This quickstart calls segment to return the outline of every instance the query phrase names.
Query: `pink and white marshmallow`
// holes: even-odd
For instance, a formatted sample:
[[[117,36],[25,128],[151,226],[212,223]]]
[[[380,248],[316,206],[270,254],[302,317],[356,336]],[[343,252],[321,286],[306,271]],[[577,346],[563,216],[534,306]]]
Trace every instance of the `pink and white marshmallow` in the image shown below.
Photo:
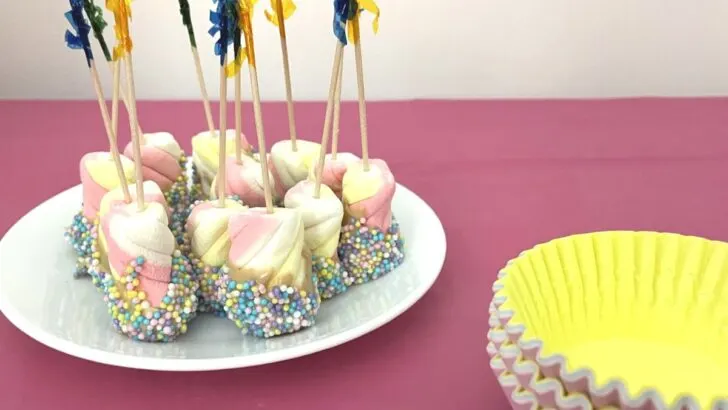
[[[149,180],[154,181],[164,193],[169,190],[179,177],[183,175],[184,170],[180,163],[180,159],[182,155],[182,150],[172,134],[166,132],[146,133],[141,140],[141,161],[144,180]],[[126,147],[123,154],[131,160],[135,159],[131,141]]]
[[[83,214],[90,222],[96,218],[99,211],[102,199],[106,193],[120,186],[120,182],[115,162],[109,152],[91,152],[83,156],[80,161],[80,177],[82,185],[83,199]],[[120,159],[127,184],[131,185],[135,181],[134,176],[134,163],[127,158],[122,156]]]
[[[353,154],[344,152],[345,153],[337,153],[336,159],[333,159],[331,154],[326,154],[322,176],[322,183],[330,188],[335,193],[337,197],[341,198],[342,184],[344,176],[349,165],[350,164],[360,161],[360,158]],[[316,162],[314,166],[311,167],[308,180],[315,181],[316,179],[316,172],[318,163]]]
[[[228,157],[226,163],[226,182],[225,191],[227,195],[238,195],[245,205],[253,207],[260,207],[265,206],[265,202],[262,166],[259,160],[251,156],[243,155],[241,158],[241,164],[237,162],[234,156]],[[269,168],[269,182],[275,198],[276,182]],[[217,199],[217,194],[216,189],[214,189],[217,185],[217,175],[213,180],[212,184],[213,188],[210,193],[211,199]]]
[[[330,258],[335,256],[339,240],[344,212],[342,203],[328,186],[321,185],[319,198],[314,197],[315,185],[313,181],[306,180],[298,183],[286,193],[284,203],[287,208],[297,210],[301,215],[305,230],[304,241],[306,246],[314,256]]]
[[[349,165],[342,181],[342,195],[346,214],[357,219],[365,218],[367,226],[385,231],[389,229],[392,219],[392,201],[396,187],[395,179],[386,162],[380,159],[370,159],[369,164],[369,170],[364,170],[363,162],[359,161]]]
[[[117,280],[125,276],[127,267],[140,256],[144,258],[144,263],[138,271],[139,287],[147,294],[147,299],[153,307],[157,307],[166,294],[171,281],[172,261],[172,256],[175,250],[175,240],[174,236],[168,227],[167,209],[159,203],[151,202],[142,210],[138,210],[136,204],[132,204],[114,207],[102,218],[101,227],[103,237],[107,250],[108,263],[112,273]]]
[[[310,292],[314,290],[311,274],[311,257],[304,247],[304,226],[300,213],[294,209],[274,208],[274,213],[268,214],[265,208],[252,208],[246,211],[231,217],[228,228],[231,244],[228,260],[231,278],[240,283],[250,280],[263,284],[269,289],[275,286],[285,285]]]

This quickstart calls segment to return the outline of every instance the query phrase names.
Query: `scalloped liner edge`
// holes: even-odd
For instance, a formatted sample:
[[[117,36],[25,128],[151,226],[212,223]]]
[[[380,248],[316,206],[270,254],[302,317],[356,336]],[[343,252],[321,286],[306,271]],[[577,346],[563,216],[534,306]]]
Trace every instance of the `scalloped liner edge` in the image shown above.
[[[526,328],[523,324],[510,322],[514,315],[514,311],[501,308],[507,299],[502,293],[505,286],[501,281],[507,276],[507,272],[502,269],[498,272],[497,279],[492,285],[493,297],[489,308],[491,316],[495,316],[507,337],[496,335],[492,328],[488,333],[488,338],[495,337],[497,341],[501,343],[505,339],[518,349],[517,357],[524,358],[535,362],[535,368],[519,368],[519,370],[536,370],[536,375],[544,373],[539,370],[544,368],[553,369],[555,374],[563,383],[554,378],[545,377],[539,380],[538,386],[529,386],[538,390],[558,388],[560,394],[555,394],[557,400],[565,391],[569,394],[582,394],[592,398],[613,402],[615,397],[621,406],[636,409],[642,408],[694,410],[700,410],[698,402],[693,395],[677,397],[669,407],[657,389],[644,389],[636,397],[630,396],[627,388],[623,381],[614,378],[602,386],[597,386],[593,371],[587,368],[581,368],[571,372],[567,369],[567,360],[565,356],[558,354],[547,356],[542,355],[543,340],[537,339],[526,340],[522,338]],[[728,410],[728,398],[722,398],[712,401],[710,408],[717,410]],[[585,391],[576,390],[572,391],[568,390],[569,385],[586,385]],[[517,257],[506,262],[506,267],[514,263]],[[544,382],[545,379],[551,379],[556,383]],[[518,257],[524,255],[527,251],[522,251]],[[502,345],[497,348],[502,353]],[[570,399],[568,404],[564,401],[564,405],[572,404]],[[562,406],[558,403],[560,408],[572,408]],[[516,354],[514,349],[510,354]]]

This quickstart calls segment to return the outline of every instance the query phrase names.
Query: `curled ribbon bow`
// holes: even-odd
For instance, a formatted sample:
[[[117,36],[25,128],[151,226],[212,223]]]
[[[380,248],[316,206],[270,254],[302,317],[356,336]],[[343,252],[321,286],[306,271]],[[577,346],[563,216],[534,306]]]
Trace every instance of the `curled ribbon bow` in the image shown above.
[[[76,33],[75,34],[69,30],[66,30],[65,35],[65,40],[68,47],[72,49],[83,49],[86,58],[87,64],[90,68],[93,55],[89,39],[89,35],[91,28],[83,16],[83,0],[70,0],[71,10],[65,13],[65,16],[73,28]]]
[[[293,2],[293,0],[271,0],[271,6],[272,10],[265,10],[264,13],[266,17],[270,22],[276,26],[278,26],[279,21],[278,10],[280,6],[282,9],[282,19],[285,20],[292,16],[296,10],[296,6]]]
[[[238,20],[233,31],[233,46],[235,58],[233,62],[229,63],[226,67],[226,77],[231,78],[238,74],[245,59],[246,54],[246,50],[242,48],[241,41],[241,28],[239,22],[239,14],[238,16]],[[239,13],[239,9],[235,6],[235,14]]]
[[[219,56],[221,65],[225,64],[225,60],[227,55],[229,45],[233,43],[236,28],[238,24],[238,14],[235,5],[235,0],[213,0],[217,5],[216,11],[210,11],[210,21],[213,25],[208,32],[213,37],[219,33],[219,37],[215,44],[215,55]]]
[[[367,11],[374,14],[374,19],[372,23],[372,29],[375,34],[378,32],[379,24],[380,11],[374,0],[350,0],[349,12],[352,16],[349,20],[353,20],[354,18],[358,18],[363,11]],[[348,32],[349,38],[352,42],[356,43],[359,39],[355,32],[351,23],[348,24]]]
[[[103,30],[106,28],[107,24],[103,16],[103,10],[98,6],[94,4],[94,0],[83,0],[84,6],[83,6],[89,19],[95,37],[99,43],[105,58],[107,61],[111,61],[112,58],[107,44],[103,35]]]
[[[252,16],[255,4],[256,4],[257,0],[239,0],[238,4],[239,10],[239,25],[245,37],[246,45],[245,51],[248,63],[251,67],[255,67],[256,65],[253,37],[252,28]]]
[[[114,27],[117,41],[117,45],[114,47],[113,54],[113,60],[115,61],[132,51],[133,45],[129,32],[129,22],[131,19],[131,11],[130,0],[106,0],[106,7],[113,13],[115,21],[115,25]]]
[[[347,21],[351,18],[350,11],[350,0],[334,0],[334,7],[333,30],[335,36],[343,45],[347,45],[346,30]]]
[[[190,13],[190,6],[188,0],[179,0],[180,9],[180,13],[182,17],[183,25],[186,27],[190,43],[193,48],[197,47],[195,35]]]

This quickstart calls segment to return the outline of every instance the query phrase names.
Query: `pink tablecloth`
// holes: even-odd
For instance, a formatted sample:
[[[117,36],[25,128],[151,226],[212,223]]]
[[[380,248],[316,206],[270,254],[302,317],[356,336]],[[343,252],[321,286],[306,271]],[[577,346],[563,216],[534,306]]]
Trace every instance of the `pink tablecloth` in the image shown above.
[[[36,343],[0,318],[0,407],[7,409],[52,409],[59,408],[142,409],[209,408],[355,410],[503,409],[508,406],[488,366],[485,336],[491,284],[504,261],[536,243],[575,232],[611,229],[645,229],[681,232],[728,240],[728,100],[639,100],[544,102],[413,102],[369,104],[370,153],[388,160],[398,180],[422,196],[438,213],[447,231],[449,253],[440,279],[420,302],[392,323],[351,343],[308,357],[263,367],[208,373],[159,373],[112,368],[66,356]],[[3,153],[0,234],[34,205],[78,182],[77,161],[84,152],[107,148],[96,103],[0,102],[1,144]],[[171,130],[189,151],[189,137],[204,128],[202,110],[198,103],[164,103],[140,103],[140,117],[145,130]],[[297,111],[301,137],[319,140],[323,110],[322,104],[300,104]],[[281,139],[287,129],[283,104],[265,105],[266,130],[271,140]],[[343,107],[342,150],[358,151],[356,106]],[[246,130],[252,135],[251,116],[246,110]]]

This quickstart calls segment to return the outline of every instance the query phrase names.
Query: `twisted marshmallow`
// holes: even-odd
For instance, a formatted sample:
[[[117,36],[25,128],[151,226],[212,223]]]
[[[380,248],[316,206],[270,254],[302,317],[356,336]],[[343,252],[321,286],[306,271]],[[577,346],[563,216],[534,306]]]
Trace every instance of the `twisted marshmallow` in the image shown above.
[[[80,161],[80,177],[82,185],[83,197],[83,215],[90,220],[94,220],[97,216],[103,196],[109,191],[120,186],[120,182],[117,172],[116,166],[110,153],[106,152],[92,152],[83,156]],[[131,185],[134,181],[134,163],[127,158],[122,156],[120,159],[127,183]]]
[[[336,159],[332,159],[331,153],[326,155],[322,175],[322,184],[328,186],[335,193],[337,197],[341,198],[342,184],[343,179],[349,164],[362,160],[352,153],[338,153]],[[314,181],[316,180],[316,172],[318,161],[316,159],[315,165],[311,167],[309,174],[309,180]]]
[[[390,227],[392,217],[391,204],[395,191],[396,185],[394,177],[385,161],[378,159],[369,160],[370,170],[365,172],[361,161],[350,164],[344,176],[342,183],[342,194],[345,208],[347,215],[357,218],[365,218],[367,226],[377,228],[385,232]]]
[[[101,201],[98,216],[102,217],[106,214],[113,208],[124,205],[126,205],[124,197],[123,191],[120,187],[112,190],[105,194]],[[167,209],[168,218],[171,214],[171,211],[168,207],[168,205],[163,193],[158,185],[153,181],[144,181],[143,184],[144,198],[146,203],[149,203],[153,202],[158,203]],[[136,197],[136,190],[130,187],[129,191],[132,202],[135,203]]]
[[[301,214],[305,230],[305,244],[314,256],[331,257],[335,255],[338,244],[344,212],[343,205],[330,188],[322,184],[319,198],[314,198],[315,185],[314,181],[301,181],[287,192],[284,202],[286,208],[298,210]]]
[[[183,173],[183,169],[179,162],[182,155],[182,150],[172,134],[165,132],[143,134],[144,135],[141,141],[141,162],[144,181],[150,180],[156,182],[163,191],[168,191],[177,180]],[[125,147],[124,155],[130,159],[134,160],[133,146],[131,142]]]
[[[101,225],[103,238],[108,248],[108,264],[114,277],[118,280],[127,274],[126,270],[130,263],[140,256],[144,258],[144,263],[138,271],[140,284],[140,288],[147,294],[147,298],[154,307],[158,306],[167,292],[171,280],[172,256],[175,249],[175,239],[168,226],[167,209],[159,203],[152,202],[146,205],[146,209],[139,211],[134,204],[124,205],[112,208],[102,219]]]
[[[270,156],[273,167],[273,173],[276,179],[276,183],[281,186],[280,194],[284,195],[287,190],[291,188],[297,183],[308,178],[310,168],[314,166],[320,150],[320,144],[303,140],[297,140],[297,151],[293,152],[290,139],[275,143],[272,147]]]
[[[313,291],[310,255],[304,255],[304,226],[299,211],[282,208],[274,208],[273,214],[268,214],[264,208],[252,208],[247,211],[231,217],[228,229],[232,244],[230,248],[228,263],[231,278],[239,282],[254,280],[269,287],[285,285],[308,291]]]
[[[193,162],[200,177],[203,193],[208,197],[213,189],[212,182],[218,171],[219,167],[219,138],[217,133],[212,135],[208,132],[202,132],[192,138],[193,156]],[[229,129],[225,131],[226,147],[225,151],[227,156],[235,155],[235,148],[236,130]],[[241,135],[241,146],[246,152],[250,152],[251,147],[246,138],[245,135]]]
[[[243,154],[239,165],[234,157],[228,157],[226,161],[226,183],[225,190],[226,194],[239,196],[243,203],[252,207],[260,207],[265,206],[265,201],[262,172],[262,166],[258,159]],[[269,170],[269,181],[271,185],[271,189],[275,192],[276,185],[273,176]],[[213,188],[210,193],[211,199],[217,199],[217,192]],[[217,184],[217,175],[211,183],[214,188]]]
[[[215,267],[223,265],[227,259],[230,246],[230,238],[228,234],[228,223],[231,216],[244,211],[245,207],[234,201],[225,201],[225,207],[218,207],[216,203],[207,201],[199,204],[193,208],[188,219],[186,227],[191,240],[191,247],[195,255],[201,259],[204,264]]]

